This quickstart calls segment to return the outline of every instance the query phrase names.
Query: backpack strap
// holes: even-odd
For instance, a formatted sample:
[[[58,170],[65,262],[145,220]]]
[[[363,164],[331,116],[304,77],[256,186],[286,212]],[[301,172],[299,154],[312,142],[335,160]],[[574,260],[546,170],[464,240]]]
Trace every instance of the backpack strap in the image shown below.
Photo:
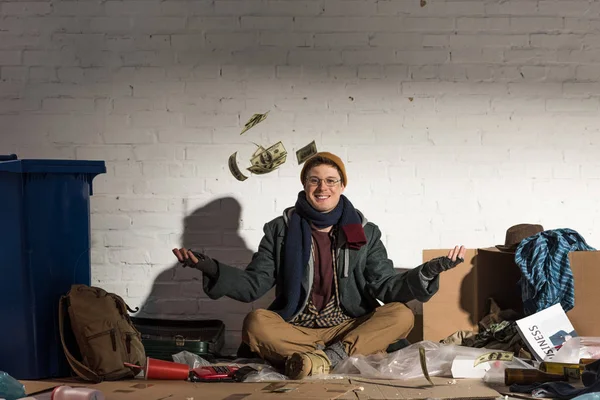
[[[135,312],[139,311],[139,307],[138,307],[134,310],[131,309],[123,299],[122,297],[116,294],[112,293],[108,293],[107,295],[111,297],[115,300],[116,306],[122,316],[124,316],[128,317],[127,311],[131,312],[135,313]]]
[[[77,360],[70,352],[67,347],[64,336],[64,324],[65,326],[64,315],[65,309],[67,306],[67,297],[62,295],[59,304],[59,328],[62,345],[66,358],[76,375],[83,379],[87,381],[91,381],[96,383],[100,383],[103,379],[98,375],[90,369]]]

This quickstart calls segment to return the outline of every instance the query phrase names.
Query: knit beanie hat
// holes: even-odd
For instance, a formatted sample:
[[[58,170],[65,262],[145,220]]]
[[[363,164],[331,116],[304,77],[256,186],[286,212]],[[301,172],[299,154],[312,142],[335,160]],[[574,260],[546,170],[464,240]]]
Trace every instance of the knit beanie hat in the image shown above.
[[[310,160],[315,157],[322,157],[327,159],[333,162],[339,169],[341,173],[341,177],[343,185],[347,187],[348,181],[345,166],[341,159],[337,156],[329,152],[319,152],[314,155],[308,159],[305,162],[300,175],[301,182],[304,186],[303,178],[308,171],[307,166],[311,164]],[[311,168],[316,165],[310,165]]]

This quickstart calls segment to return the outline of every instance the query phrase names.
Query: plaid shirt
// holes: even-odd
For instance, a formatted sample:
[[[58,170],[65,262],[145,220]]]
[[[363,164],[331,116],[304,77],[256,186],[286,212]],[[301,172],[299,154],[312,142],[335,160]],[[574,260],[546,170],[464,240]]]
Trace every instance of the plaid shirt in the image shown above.
[[[346,315],[340,306],[337,273],[337,269],[335,253],[333,254],[334,284],[335,290],[333,295],[329,301],[321,311],[321,312],[318,311],[312,301],[312,296],[309,294],[309,299],[307,304],[303,311],[290,322],[294,325],[311,328],[324,328],[336,326],[344,322],[353,319]],[[313,258],[314,256],[314,249],[313,251]]]

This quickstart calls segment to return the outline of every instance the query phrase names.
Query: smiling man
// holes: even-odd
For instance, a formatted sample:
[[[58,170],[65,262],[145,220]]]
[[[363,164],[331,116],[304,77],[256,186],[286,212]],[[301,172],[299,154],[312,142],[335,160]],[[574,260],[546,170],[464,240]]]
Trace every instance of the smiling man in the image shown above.
[[[249,265],[243,270],[230,266],[188,249],[172,249],[182,265],[196,268],[203,272],[205,291],[212,300],[225,296],[245,302],[253,302],[275,286],[276,298],[267,310],[258,309],[248,314],[243,324],[242,339],[251,350],[274,365],[285,369],[285,373],[292,379],[300,379],[310,375],[325,374],[350,355],[367,355],[385,351],[390,344],[407,336],[413,327],[414,315],[405,303],[411,300],[428,301],[438,290],[440,273],[463,261],[466,248],[455,246],[446,257],[437,258],[404,273],[395,270],[382,242],[380,229],[364,217],[343,194],[348,181],[344,164],[340,158],[328,152],[320,152],[307,160],[300,174],[303,190],[299,192],[295,206],[285,210],[283,215],[265,224],[263,238]]]

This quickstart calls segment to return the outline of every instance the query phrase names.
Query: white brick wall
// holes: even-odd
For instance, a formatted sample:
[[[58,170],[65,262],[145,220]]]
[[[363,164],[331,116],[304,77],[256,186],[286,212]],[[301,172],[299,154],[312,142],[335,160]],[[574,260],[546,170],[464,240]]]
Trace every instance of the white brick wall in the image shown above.
[[[547,229],[567,227],[577,230],[593,245],[598,246],[599,196],[600,2],[584,0],[429,0],[423,8],[418,1],[263,0],[71,1],[0,2],[0,153],[17,152],[21,158],[66,158],[106,160],[108,173],[95,179],[92,203],[93,283],[122,294],[132,306],[142,306],[147,315],[184,318],[222,318],[228,323],[227,351],[237,348],[242,316],[254,307],[265,306],[269,299],[248,305],[225,300],[210,302],[201,290],[199,273],[178,268],[169,250],[176,246],[192,246],[240,267],[246,264],[259,243],[263,224],[292,204],[300,187],[294,151],[314,139],[319,149],[337,152],[347,163],[350,179],[346,195],[382,229],[389,254],[397,266],[412,267],[420,263],[422,249],[464,244],[470,247],[502,244],[507,227],[520,222],[542,223]],[[237,182],[227,170],[227,156],[236,150],[243,163],[258,143],[266,145],[283,139],[290,156],[277,173]],[[267,120],[241,137],[238,132],[252,113],[271,110]]]

